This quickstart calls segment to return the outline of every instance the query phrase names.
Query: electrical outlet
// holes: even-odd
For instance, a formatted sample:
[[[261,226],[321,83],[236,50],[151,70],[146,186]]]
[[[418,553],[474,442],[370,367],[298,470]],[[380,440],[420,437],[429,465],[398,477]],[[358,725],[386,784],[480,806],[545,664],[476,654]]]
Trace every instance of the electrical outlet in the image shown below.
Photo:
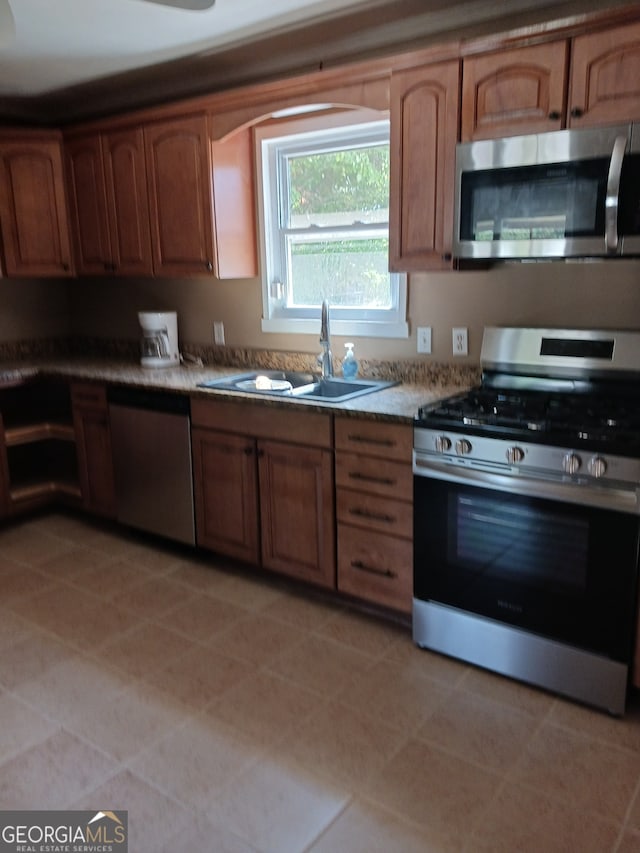
[[[213,326],[213,332],[214,344],[222,346],[225,344],[225,340],[224,323],[221,321],[214,321]]]
[[[431,327],[417,327],[417,353],[430,354],[431,352]]]
[[[457,356],[468,355],[468,331],[466,327],[454,327],[452,330],[452,341],[453,355]]]

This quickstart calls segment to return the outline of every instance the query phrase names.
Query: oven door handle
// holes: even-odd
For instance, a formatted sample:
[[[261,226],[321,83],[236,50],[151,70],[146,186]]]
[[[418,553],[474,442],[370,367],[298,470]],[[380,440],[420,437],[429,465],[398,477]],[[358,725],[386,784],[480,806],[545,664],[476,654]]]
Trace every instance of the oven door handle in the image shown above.
[[[494,472],[482,471],[466,467],[443,464],[422,457],[414,452],[413,471],[417,476],[428,477],[454,483],[470,485],[511,493],[616,511],[640,516],[639,494],[637,489],[597,488],[584,483],[579,486],[569,483],[557,482],[518,475],[510,476]]]

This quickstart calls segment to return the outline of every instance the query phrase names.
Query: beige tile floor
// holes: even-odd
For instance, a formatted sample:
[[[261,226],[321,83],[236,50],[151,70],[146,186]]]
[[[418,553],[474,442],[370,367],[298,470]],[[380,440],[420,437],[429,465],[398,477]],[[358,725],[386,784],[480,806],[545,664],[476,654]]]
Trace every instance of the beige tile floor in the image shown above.
[[[634,697],[622,721],[413,647],[407,629],[363,614],[270,577],[258,577],[207,555],[171,547],[79,517],[54,512],[0,530],[0,808],[43,809],[53,808],[128,809],[131,853],[256,853],[408,853],[430,851],[570,853],[640,852],[640,702]]]

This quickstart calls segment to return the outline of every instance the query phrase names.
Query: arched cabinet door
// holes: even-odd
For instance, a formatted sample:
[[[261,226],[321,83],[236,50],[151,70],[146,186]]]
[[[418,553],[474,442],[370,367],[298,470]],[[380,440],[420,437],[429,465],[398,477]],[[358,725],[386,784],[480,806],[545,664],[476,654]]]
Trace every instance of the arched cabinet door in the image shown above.
[[[463,67],[461,138],[463,142],[480,139],[559,130],[564,126],[566,75],[568,43],[563,40],[547,44],[531,46],[465,58]]]
[[[144,143],[144,135],[141,126],[109,132],[101,137],[106,185],[106,195],[112,262],[116,272],[121,275],[151,275],[153,271]]]
[[[389,247],[390,269],[395,272],[450,268],[453,224],[454,174],[458,123],[460,66],[457,60],[394,73],[391,82],[391,175],[390,180]]]
[[[578,127],[640,120],[640,23],[636,23],[574,38],[571,81],[568,114],[568,124],[572,127]]]
[[[0,222],[2,237],[4,272],[9,276],[35,277],[70,276],[73,270],[60,139],[26,134],[12,137],[0,137]]]
[[[202,114],[147,125],[144,130],[146,153],[154,274],[167,276],[200,275],[213,271],[214,255],[211,192],[211,166],[206,116]]]
[[[100,136],[95,134],[66,138],[65,145],[69,201],[72,218],[76,265],[78,273],[82,275],[105,275],[111,271],[112,259],[108,228],[106,202],[106,191],[102,157]]]
[[[243,129],[221,140],[212,141],[209,132],[207,115],[201,114],[163,122],[147,124],[144,128],[154,273],[161,276],[214,275],[220,279],[250,277],[257,275],[257,256],[253,178],[253,154],[250,129]]]

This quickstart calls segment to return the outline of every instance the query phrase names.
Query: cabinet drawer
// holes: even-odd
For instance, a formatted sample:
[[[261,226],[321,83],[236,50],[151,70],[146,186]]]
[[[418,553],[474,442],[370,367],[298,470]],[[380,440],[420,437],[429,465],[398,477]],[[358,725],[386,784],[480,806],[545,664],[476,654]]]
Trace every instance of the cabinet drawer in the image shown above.
[[[239,403],[193,397],[191,401],[191,421],[194,426],[223,430],[253,437],[284,441],[309,446],[331,448],[332,444],[331,416],[312,412],[292,411],[289,407],[281,409],[244,402]]]
[[[336,486],[363,491],[369,493],[400,500],[412,501],[413,489],[413,478],[411,465],[407,463],[396,462],[339,451],[336,455]]]
[[[71,385],[71,397],[73,405],[86,408],[107,409],[106,385],[87,382],[73,382]]]
[[[337,516],[338,522],[344,523],[401,537],[411,539],[413,534],[412,517],[412,503],[408,502],[395,500],[348,489],[337,489]]]
[[[336,449],[348,451],[411,463],[413,439],[413,430],[411,425],[383,423],[379,422],[336,417],[335,422],[335,443]]]
[[[411,541],[369,531],[363,530],[345,525],[338,525],[338,589],[353,596],[407,613],[411,611],[412,602],[413,568],[413,550]]]

